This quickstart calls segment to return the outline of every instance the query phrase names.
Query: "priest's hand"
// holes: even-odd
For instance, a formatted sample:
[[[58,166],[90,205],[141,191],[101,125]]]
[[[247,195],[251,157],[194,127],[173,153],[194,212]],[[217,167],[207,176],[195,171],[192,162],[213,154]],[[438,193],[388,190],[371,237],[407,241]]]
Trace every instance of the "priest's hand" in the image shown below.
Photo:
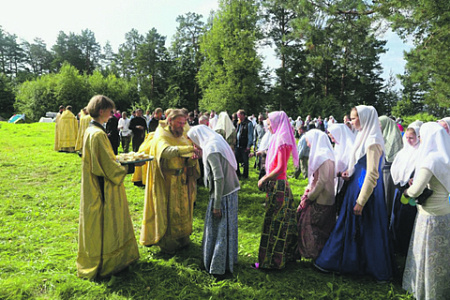
[[[145,160],[144,162],[138,162],[134,164],[136,168],[137,167],[142,166],[146,164]]]

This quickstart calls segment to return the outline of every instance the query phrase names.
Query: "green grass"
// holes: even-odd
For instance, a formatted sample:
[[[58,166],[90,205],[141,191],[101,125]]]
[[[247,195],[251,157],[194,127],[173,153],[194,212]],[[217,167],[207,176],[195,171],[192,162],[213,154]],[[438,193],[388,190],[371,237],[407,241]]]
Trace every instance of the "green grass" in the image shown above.
[[[413,299],[401,289],[399,281],[388,284],[377,284],[372,278],[344,276],[320,273],[313,269],[311,261],[305,260],[291,264],[281,271],[257,271],[250,268],[250,264],[256,261],[264,209],[263,204],[265,195],[257,190],[257,171],[251,168],[250,179],[243,182],[239,196],[239,262],[230,278],[219,281],[203,270],[201,259],[201,242],[203,231],[203,222],[209,194],[202,186],[199,190],[194,216],[194,232],[191,237],[192,246],[172,257],[161,254],[157,247],[147,248],[139,246],[140,260],[124,272],[105,280],[89,281],[77,278],[76,266],[81,165],[79,157],[75,154],[53,152],[54,134],[54,123],[10,124],[1,122],[0,127],[1,144],[0,154],[0,299],[228,299]],[[128,174],[125,186],[137,239],[139,235],[143,208],[144,190],[133,185]],[[290,182],[297,203],[307,182],[290,178]],[[292,163],[288,175],[293,173]]]

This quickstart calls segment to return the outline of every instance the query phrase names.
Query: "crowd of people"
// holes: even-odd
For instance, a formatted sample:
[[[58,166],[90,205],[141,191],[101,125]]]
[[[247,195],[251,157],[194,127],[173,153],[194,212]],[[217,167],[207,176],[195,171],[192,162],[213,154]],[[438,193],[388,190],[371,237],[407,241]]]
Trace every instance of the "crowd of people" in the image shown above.
[[[450,260],[445,253],[448,247],[450,218],[450,118],[428,123],[416,121],[404,129],[398,120],[379,115],[374,107],[362,105],[354,107],[341,124],[332,116],[325,118],[298,117],[295,121],[282,111],[249,116],[242,109],[230,115],[226,112],[197,113],[182,109],[155,109],[153,114],[137,109],[129,120],[126,112],[115,111],[114,102],[105,96],[99,95],[93,97],[77,119],[69,107],[61,109],[56,122],[55,151],[79,152],[82,159],[82,172],[79,235],[78,276],[90,279],[112,275],[138,259],[139,255],[129,212],[123,181],[127,173],[133,173],[133,181],[145,187],[144,211],[139,243],[145,246],[158,246],[164,252],[173,254],[189,245],[198,183],[209,189],[209,204],[206,212],[202,247],[204,268],[216,277],[231,272],[238,259],[238,193],[241,181],[249,178],[249,158],[255,156],[255,166],[259,171],[258,188],[266,193],[265,212],[257,260],[251,267],[255,269],[283,269],[287,263],[303,258],[311,259],[318,271],[344,274],[369,275],[379,282],[389,282],[397,273],[395,255],[407,256],[402,287],[419,299],[445,299],[449,293]],[[144,152],[155,158],[150,162],[122,165],[115,160],[120,140],[124,152],[129,152],[130,139],[134,152]],[[288,162],[291,158],[295,167],[293,180],[301,176],[309,181],[301,199],[295,199],[288,182]]]

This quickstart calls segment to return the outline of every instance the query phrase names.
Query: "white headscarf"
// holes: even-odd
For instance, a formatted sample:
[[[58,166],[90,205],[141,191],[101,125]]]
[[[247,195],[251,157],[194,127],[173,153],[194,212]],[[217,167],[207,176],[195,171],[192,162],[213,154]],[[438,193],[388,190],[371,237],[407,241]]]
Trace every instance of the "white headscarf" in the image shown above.
[[[204,176],[204,182],[206,187],[207,185],[208,176],[210,172],[210,168],[207,162],[207,157],[212,153],[220,153],[230,164],[237,171],[237,164],[234,153],[229,145],[221,135],[217,133],[213,130],[205,125],[198,125],[190,128],[187,134],[194,144],[198,145],[202,150],[203,154]]]
[[[415,168],[416,159],[418,158],[418,151],[420,143],[419,136],[420,138],[420,126],[416,126],[416,124],[421,124],[416,121],[416,122],[410,124],[408,127],[414,129],[417,139],[416,145],[412,146],[407,142],[406,137],[406,130],[403,136],[403,149],[398,152],[392,164],[391,169],[391,174],[394,184],[399,184],[403,186],[408,182]]]
[[[297,121],[296,119],[296,123],[295,125],[297,126],[295,126],[297,130],[303,123],[301,117],[302,116],[298,116]]]
[[[358,132],[355,141],[354,146],[351,152],[349,163],[349,167],[348,171],[350,177],[354,172],[354,168],[359,159],[366,155],[367,150],[370,146],[376,144],[380,144],[384,153],[384,141],[380,126],[376,109],[372,106],[360,105],[356,107],[360,123],[361,128]]]
[[[264,135],[262,139],[261,140],[260,147],[259,145],[258,151],[261,151],[268,150],[270,143],[272,140],[273,134],[269,131],[271,130],[267,130]]]
[[[288,117],[284,111],[275,111],[268,114],[268,117],[270,121],[273,134],[272,141],[269,146],[266,159],[266,171],[268,175],[270,173],[270,169],[275,159],[277,151],[284,145],[291,146],[294,165],[298,167],[298,160],[299,160],[292,128],[289,121]]]
[[[219,114],[218,120],[214,128],[215,131],[220,130],[218,129],[224,130],[226,139],[228,139],[231,134],[235,131],[235,128],[227,112],[224,111]]]
[[[450,138],[444,128],[435,122],[430,122],[423,124],[420,130],[421,143],[419,147],[417,157],[421,158],[416,160],[415,170],[416,169],[414,178],[416,178],[419,170],[423,168],[429,169],[442,185],[446,188],[448,193],[450,193]]]
[[[334,123],[329,126],[328,129],[329,132],[333,137],[336,142],[334,148],[335,160],[335,174],[344,172],[348,169],[349,165],[350,158],[351,152],[349,151],[353,146],[356,138],[355,134],[351,131],[347,125],[340,123]]]
[[[218,118],[216,114],[215,116],[209,119],[209,126],[211,129],[215,129],[215,127],[218,121]]]
[[[410,124],[409,124],[408,128],[411,127],[418,127],[420,128],[423,124],[423,122],[419,120],[417,120],[415,121]],[[416,131],[417,135],[418,137],[419,135],[418,131],[417,133]]]
[[[318,129],[313,129],[308,131],[305,135],[306,140],[310,145],[310,152],[308,164],[308,181],[310,185],[313,181],[313,174],[325,161],[330,160],[335,161],[335,157],[333,149],[330,141],[327,135],[322,131]]]
[[[447,124],[447,128],[445,128],[446,132],[450,135],[450,117],[445,117],[447,118],[444,118],[438,121],[439,122],[445,122]]]

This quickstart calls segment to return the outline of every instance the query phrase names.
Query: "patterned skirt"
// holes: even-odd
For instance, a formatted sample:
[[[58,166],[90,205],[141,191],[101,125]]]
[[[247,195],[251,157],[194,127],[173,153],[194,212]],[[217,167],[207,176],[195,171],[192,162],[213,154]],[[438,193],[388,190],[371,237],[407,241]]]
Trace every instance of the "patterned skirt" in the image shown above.
[[[287,261],[293,261],[296,257],[297,240],[296,211],[294,204],[293,196],[287,180],[269,181],[266,187],[266,209],[258,256],[259,268],[278,269],[284,268]]]
[[[302,257],[314,259],[318,257],[328,239],[330,234],[334,227],[336,222],[336,205],[321,205],[314,201],[307,200],[305,205],[299,213],[298,228],[298,245],[299,253]]]
[[[414,295],[418,299],[449,299],[450,291],[450,257],[447,253],[450,245],[450,214],[438,216],[425,215],[418,212],[408,253],[403,278],[403,288]]]
[[[223,275],[227,270],[233,273],[233,265],[237,263],[238,255],[238,193],[237,191],[221,198],[221,208],[222,216],[220,219],[213,217],[213,205],[214,199],[211,197],[208,207],[205,218],[204,232],[202,244],[203,254],[203,261],[205,268],[210,274]]]

